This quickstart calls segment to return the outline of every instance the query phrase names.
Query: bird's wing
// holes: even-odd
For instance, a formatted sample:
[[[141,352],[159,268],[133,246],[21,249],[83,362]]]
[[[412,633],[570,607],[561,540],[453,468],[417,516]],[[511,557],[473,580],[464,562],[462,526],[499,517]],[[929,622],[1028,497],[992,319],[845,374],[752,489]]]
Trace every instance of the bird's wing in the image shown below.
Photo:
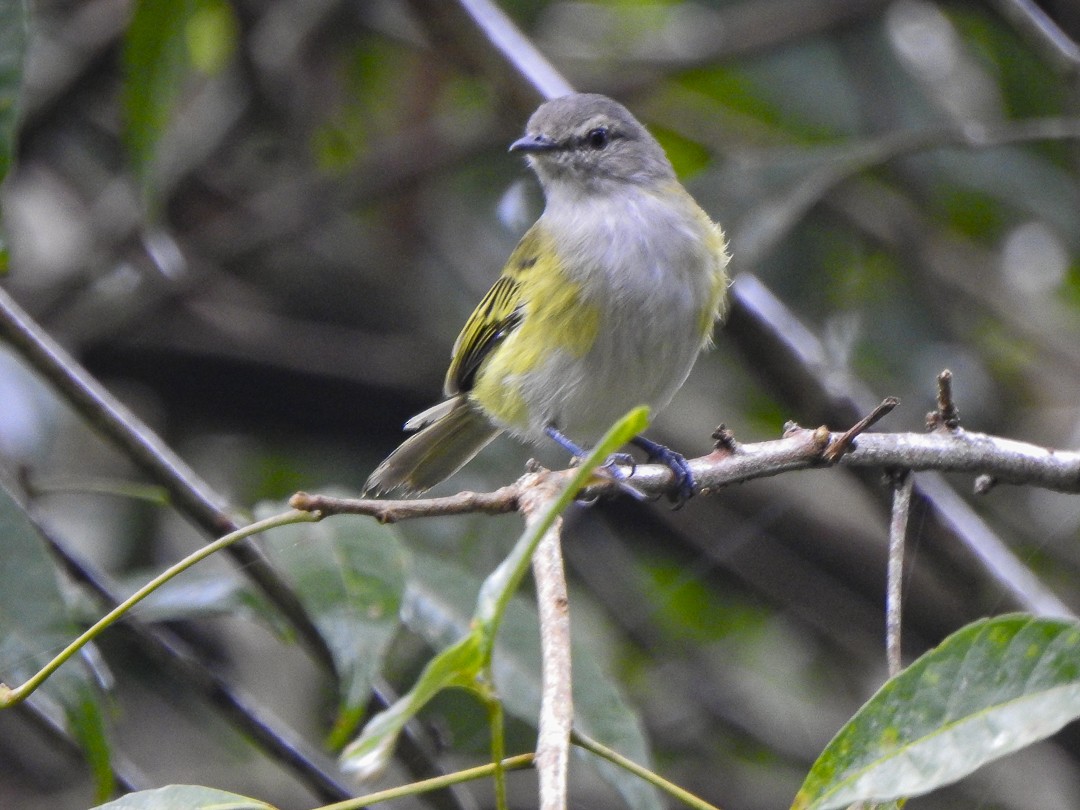
[[[468,392],[473,387],[477,371],[496,346],[520,325],[525,315],[521,278],[536,265],[540,246],[540,239],[534,226],[522,239],[509,258],[503,273],[473,311],[454,344],[451,363],[444,382],[444,390],[447,396]]]
[[[444,384],[444,391],[449,396],[469,391],[473,385],[477,371],[489,353],[519,325],[523,315],[520,297],[520,285],[515,279],[505,275],[499,278],[477,306],[463,328],[454,346],[452,360]]]

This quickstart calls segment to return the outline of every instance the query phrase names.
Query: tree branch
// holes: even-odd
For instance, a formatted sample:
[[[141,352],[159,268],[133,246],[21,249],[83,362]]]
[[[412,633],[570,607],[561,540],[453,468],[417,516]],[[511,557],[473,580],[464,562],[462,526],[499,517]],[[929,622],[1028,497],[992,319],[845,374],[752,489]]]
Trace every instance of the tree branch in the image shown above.
[[[960,428],[925,433],[865,433],[853,439],[850,431],[832,432],[823,427],[812,429],[790,426],[782,439],[737,445],[726,436],[718,450],[688,462],[704,496],[719,488],[788,472],[836,465],[853,468],[931,470],[992,476],[996,482],[1039,487],[1060,492],[1080,493],[1080,452],[1057,450]],[[502,514],[520,510],[524,479],[489,493],[462,492],[446,497],[406,500],[351,499],[296,492],[289,505],[300,510],[320,513],[324,517],[337,514],[367,515],[385,523],[417,518],[475,513]],[[619,481],[598,478],[581,492],[583,500],[620,493],[619,483],[629,482],[650,498],[667,495],[674,484],[672,470],[663,464],[643,464],[623,468],[627,476]],[[843,454],[834,453],[833,447],[847,447]],[[571,469],[556,474],[571,475]]]
[[[571,648],[569,600],[560,545],[562,521],[560,517],[542,538],[533,555],[532,562],[538,607],[542,656],[542,690],[535,763],[539,778],[540,810],[566,810],[568,795],[567,785],[570,739],[573,723]],[[522,502],[527,524],[541,516],[551,502],[541,497],[528,497]]]

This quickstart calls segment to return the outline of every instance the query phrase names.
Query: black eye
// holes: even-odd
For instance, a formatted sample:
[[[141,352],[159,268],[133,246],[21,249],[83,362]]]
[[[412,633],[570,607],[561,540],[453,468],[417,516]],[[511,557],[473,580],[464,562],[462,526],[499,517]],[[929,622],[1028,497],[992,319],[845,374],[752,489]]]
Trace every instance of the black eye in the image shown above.
[[[610,138],[607,128],[603,127],[598,127],[588,132],[586,136],[586,141],[591,148],[598,150],[604,149],[608,145]]]

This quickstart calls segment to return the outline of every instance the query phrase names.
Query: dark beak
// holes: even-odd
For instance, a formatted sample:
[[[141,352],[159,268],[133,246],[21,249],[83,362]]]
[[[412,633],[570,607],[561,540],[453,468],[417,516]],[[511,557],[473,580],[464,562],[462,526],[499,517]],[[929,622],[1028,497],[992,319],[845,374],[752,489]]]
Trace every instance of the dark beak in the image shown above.
[[[510,145],[509,150],[511,152],[539,153],[552,151],[559,148],[558,143],[547,136],[542,134],[537,134],[533,135],[527,135],[517,140]]]

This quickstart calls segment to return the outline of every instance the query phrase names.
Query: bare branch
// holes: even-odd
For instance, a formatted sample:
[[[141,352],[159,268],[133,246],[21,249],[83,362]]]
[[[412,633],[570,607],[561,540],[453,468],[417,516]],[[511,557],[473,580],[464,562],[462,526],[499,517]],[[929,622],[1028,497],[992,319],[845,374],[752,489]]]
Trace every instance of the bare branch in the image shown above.
[[[518,511],[522,485],[521,481],[490,493],[479,493],[464,491],[451,496],[413,500],[350,499],[298,492],[291,497],[289,503],[292,508],[304,511],[320,513],[324,516],[339,514],[352,514],[370,516],[382,523],[394,523],[401,520],[425,517],[475,513],[500,514]]]
[[[901,641],[903,573],[905,542],[910,510],[913,476],[910,472],[905,471],[895,476],[892,512],[890,524],[886,605],[886,649],[889,677],[897,676],[902,668]]]
[[[781,439],[735,446],[730,440],[716,451],[688,461],[703,496],[728,485],[774,476],[788,471],[837,465],[855,468],[930,470],[992,476],[995,481],[1075,493],[1080,492],[1080,452],[1053,450],[1024,442],[959,429],[953,433],[865,433],[852,442],[849,432],[831,432],[823,427],[807,429],[792,425]],[[489,493],[462,492],[446,497],[409,500],[349,499],[297,492],[289,502],[293,508],[329,516],[336,514],[368,515],[386,523],[415,518],[474,513],[502,514],[521,510],[526,478]],[[642,464],[624,468],[626,477],[617,481],[598,478],[581,493],[584,500],[619,493],[619,482],[628,481],[646,495],[656,497],[666,494],[673,484],[673,472],[663,464]],[[830,448],[850,442],[851,447],[834,459]],[[893,399],[884,400],[881,407],[891,409]],[[555,475],[570,475],[569,469]]]
[[[542,690],[535,763],[539,778],[540,807],[544,810],[564,810],[567,806],[567,787],[569,752],[573,714],[570,621],[568,594],[560,545],[562,521],[560,517],[542,539],[533,554],[532,565],[537,592],[542,658]],[[553,499],[533,490],[523,495],[522,506],[528,524],[543,515]]]

